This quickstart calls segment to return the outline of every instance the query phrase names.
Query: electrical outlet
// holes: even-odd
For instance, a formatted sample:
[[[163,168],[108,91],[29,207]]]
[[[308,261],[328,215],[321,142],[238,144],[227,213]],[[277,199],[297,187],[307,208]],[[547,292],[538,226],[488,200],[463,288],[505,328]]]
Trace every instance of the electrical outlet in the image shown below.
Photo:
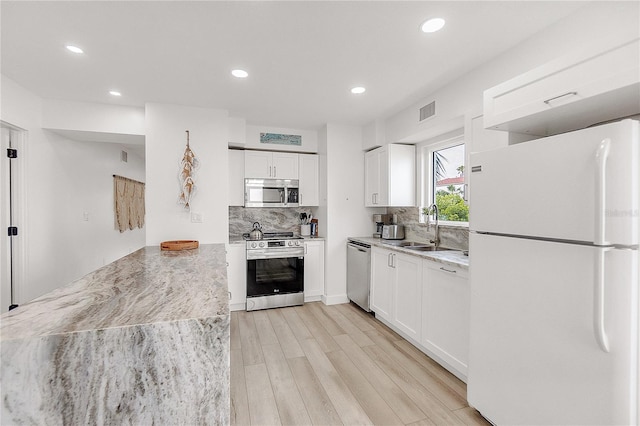
[[[191,215],[191,222],[194,223],[202,223],[203,221],[203,217],[202,213],[198,213],[192,212]]]
[[[89,221],[89,212],[83,212],[83,221]]]

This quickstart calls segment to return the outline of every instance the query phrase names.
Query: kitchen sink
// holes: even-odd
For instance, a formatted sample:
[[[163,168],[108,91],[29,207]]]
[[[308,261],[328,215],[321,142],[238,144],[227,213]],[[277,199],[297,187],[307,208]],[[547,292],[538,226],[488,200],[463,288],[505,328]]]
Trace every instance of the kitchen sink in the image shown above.
[[[383,243],[383,244],[392,245],[392,246],[408,248],[411,247],[431,247],[432,245],[428,243],[409,241],[400,241],[388,240]]]
[[[447,251],[454,250],[454,249],[432,246],[426,246],[422,245],[424,246],[410,246],[402,247],[410,250],[419,251],[425,251],[423,252],[432,251],[430,252],[439,251]]]

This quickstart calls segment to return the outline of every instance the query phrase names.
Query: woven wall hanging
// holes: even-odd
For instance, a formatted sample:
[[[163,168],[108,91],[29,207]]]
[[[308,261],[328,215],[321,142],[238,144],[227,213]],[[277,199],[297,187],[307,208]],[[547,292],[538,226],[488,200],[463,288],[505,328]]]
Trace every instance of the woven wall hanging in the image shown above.
[[[181,161],[180,166],[179,180],[180,184],[180,192],[178,200],[178,204],[183,204],[186,210],[190,210],[191,207],[190,202],[195,190],[195,179],[194,181],[195,171],[199,165],[199,162],[190,146],[189,139],[189,131],[186,129],[187,139],[186,148]]]

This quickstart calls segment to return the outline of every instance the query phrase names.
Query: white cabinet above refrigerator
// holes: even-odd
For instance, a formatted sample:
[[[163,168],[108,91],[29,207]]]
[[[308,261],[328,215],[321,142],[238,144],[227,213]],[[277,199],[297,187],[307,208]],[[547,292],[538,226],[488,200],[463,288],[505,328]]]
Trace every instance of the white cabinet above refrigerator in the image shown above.
[[[484,91],[484,124],[486,128],[543,136],[581,129],[593,124],[616,118],[640,114],[640,39],[628,40],[609,40],[603,36],[598,46],[587,45],[582,51],[570,52],[558,59],[516,77]]]

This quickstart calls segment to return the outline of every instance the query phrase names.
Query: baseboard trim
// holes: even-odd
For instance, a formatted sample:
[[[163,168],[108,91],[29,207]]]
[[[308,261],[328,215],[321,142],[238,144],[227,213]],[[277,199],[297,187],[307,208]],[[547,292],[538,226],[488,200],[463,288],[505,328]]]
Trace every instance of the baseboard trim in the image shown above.
[[[342,295],[337,295],[331,296],[323,295],[322,297],[322,301],[325,305],[329,305],[340,304],[349,303],[348,295],[344,294]]]

